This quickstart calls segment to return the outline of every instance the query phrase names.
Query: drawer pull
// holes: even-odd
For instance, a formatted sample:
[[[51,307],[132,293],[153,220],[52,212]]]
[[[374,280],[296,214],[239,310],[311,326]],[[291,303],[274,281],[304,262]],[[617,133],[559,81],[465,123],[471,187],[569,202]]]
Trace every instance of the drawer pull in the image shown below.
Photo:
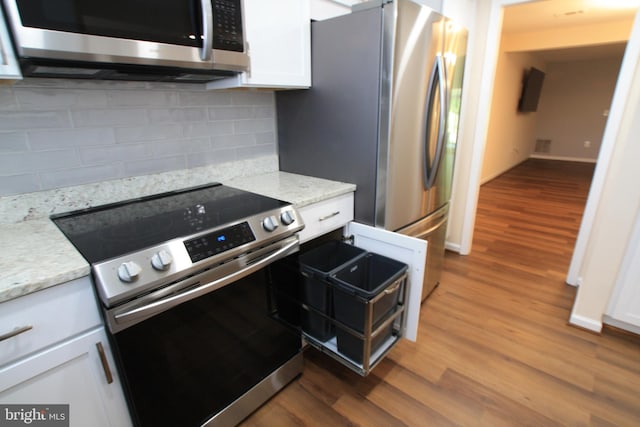
[[[103,346],[101,342],[97,342],[96,346],[103,368],[107,382],[107,384],[109,384],[113,383],[113,378],[112,374]]]
[[[400,286],[400,281],[393,286],[389,288],[384,290],[384,293],[385,295],[389,295],[394,293],[398,290]]]
[[[319,220],[317,221],[321,222],[327,220],[340,214],[340,211],[336,211],[332,213],[319,218]]]
[[[1,342],[14,337],[30,330],[34,328],[31,324],[26,326],[20,327],[15,328],[13,331],[0,335],[0,342]]]

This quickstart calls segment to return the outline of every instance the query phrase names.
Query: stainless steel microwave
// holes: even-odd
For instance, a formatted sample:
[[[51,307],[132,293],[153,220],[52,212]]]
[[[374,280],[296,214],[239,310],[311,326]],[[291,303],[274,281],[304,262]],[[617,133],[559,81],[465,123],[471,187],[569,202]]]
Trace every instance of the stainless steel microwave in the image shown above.
[[[24,75],[31,76],[130,80],[210,81],[248,70],[249,62],[244,35],[243,0],[1,0]]]

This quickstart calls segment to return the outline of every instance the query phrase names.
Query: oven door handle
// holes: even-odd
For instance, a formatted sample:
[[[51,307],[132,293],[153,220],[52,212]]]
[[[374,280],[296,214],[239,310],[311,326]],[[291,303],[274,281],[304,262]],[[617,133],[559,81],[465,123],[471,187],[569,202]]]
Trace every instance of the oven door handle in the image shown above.
[[[230,284],[263,268],[269,264],[281,258],[298,249],[299,245],[299,241],[297,237],[281,248],[239,270],[212,281],[205,284],[171,296],[113,315],[116,325],[111,324],[109,325],[112,332],[116,332],[169,309]]]

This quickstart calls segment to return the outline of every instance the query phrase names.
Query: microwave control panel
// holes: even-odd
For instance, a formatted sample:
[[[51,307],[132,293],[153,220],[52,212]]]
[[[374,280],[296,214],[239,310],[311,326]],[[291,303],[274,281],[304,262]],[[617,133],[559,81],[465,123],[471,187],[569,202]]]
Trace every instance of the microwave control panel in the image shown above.
[[[216,49],[241,52],[244,51],[243,25],[241,0],[212,0],[214,33],[213,48]]]

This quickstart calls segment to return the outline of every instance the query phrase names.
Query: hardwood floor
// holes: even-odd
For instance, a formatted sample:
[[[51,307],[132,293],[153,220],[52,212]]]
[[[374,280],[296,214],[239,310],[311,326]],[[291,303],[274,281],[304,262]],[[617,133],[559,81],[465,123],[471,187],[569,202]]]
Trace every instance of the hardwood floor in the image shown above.
[[[564,283],[593,170],[592,164],[529,160],[481,188],[472,255],[463,256],[447,253],[441,284],[422,307],[418,343],[401,342],[368,377],[362,378],[313,349],[306,351],[304,374],[244,422],[243,426],[537,426],[640,426],[640,338],[610,329],[599,335],[567,325],[576,289]]]

